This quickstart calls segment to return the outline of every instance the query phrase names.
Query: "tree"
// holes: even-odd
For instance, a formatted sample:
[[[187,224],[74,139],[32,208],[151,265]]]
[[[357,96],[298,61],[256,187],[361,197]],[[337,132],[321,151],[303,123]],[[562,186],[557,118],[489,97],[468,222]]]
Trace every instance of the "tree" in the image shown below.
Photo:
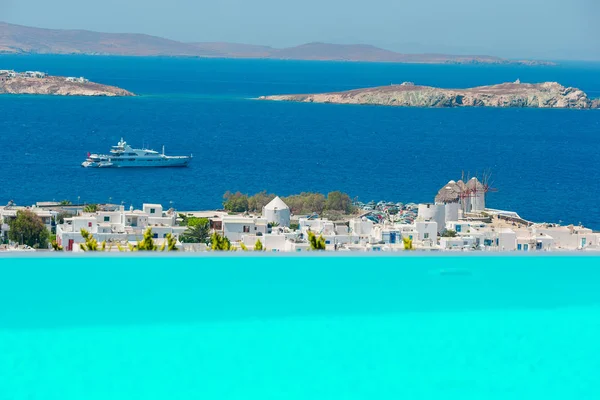
[[[405,237],[401,238],[403,239],[404,250],[412,250],[413,248],[412,244],[413,240],[409,237]]]
[[[71,201],[67,200],[61,200],[59,204],[62,205],[72,205]]]
[[[453,230],[444,230],[441,235],[441,237],[455,237],[457,236],[457,232]]]
[[[35,248],[46,248],[48,245],[48,240],[50,233],[39,216],[29,210],[18,210],[16,216],[16,217],[9,222],[9,239]]]
[[[240,246],[243,251],[248,251],[247,245],[246,247],[245,245],[242,241],[242,243],[240,243]]]
[[[94,213],[98,211],[98,205],[96,204],[89,204],[84,207],[83,211],[89,213]]]
[[[312,233],[314,232],[308,231],[308,240],[311,250],[325,250],[326,248],[326,244],[325,240],[321,234],[317,239],[316,234]]]
[[[63,247],[59,245],[57,241],[53,240],[51,243],[52,248],[56,251],[63,251]]]
[[[166,244],[167,251],[176,251],[178,250],[176,246],[177,242],[176,238],[171,233],[167,233],[165,239],[166,237],[166,242],[165,242],[162,247],[161,251],[164,251],[165,245]]]
[[[352,213],[353,209],[352,201],[348,194],[339,191],[336,191],[328,193],[325,208],[328,210],[332,210],[341,211],[347,214]]]
[[[73,216],[74,215],[66,211],[61,211],[55,216],[55,220],[56,224],[63,224],[65,218],[69,218]]]
[[[210,221],[206,218],[195,218],[193,217],[188,219],[188,227],[186,231],[182,234],[180,238],[181,242],[188,243],[206,243],[209,237],[210,231]]]
[[[322,213],[326,207],[326,200],[324,195],[320,193],[309,193],[304,195],[304,208],[309,212]]]
[[[224,200],[223,202],[223,206],[226,211],[233,212],[243,212],[248,211],[249,204],[248,203],[248,196],[239,192],[239,191],[234,194],[228,191],[223,196]]]
[[[262,251],[264,250],[262,242],[261,243],[260,239],[257,239],[257,240],[254,246],[254,251]]]
[[[223,236],[216,232],[214,232],[211,236],[211,249],[217,251],[228,251],[232,250],[232,247],[230,242],[229,239]]]
[[[261,212],[264,206],[265,206],[276,197],[274,194],[269,194],[265,191],[261,192],[256,194],[248,198],[248,210],[255,212]]]
[[[325,196],[319,193],[302,192],[301,194],[293,195],[286,197],[282,199],[288,206],[293,214],[310,213],[316,212],[320,214],[325,208],[325,203],[326,201]]]

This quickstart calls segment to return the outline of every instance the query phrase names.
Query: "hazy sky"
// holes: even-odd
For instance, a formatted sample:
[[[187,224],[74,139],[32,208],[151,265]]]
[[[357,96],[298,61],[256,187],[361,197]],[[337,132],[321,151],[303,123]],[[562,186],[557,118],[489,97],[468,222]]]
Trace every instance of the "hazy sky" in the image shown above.
[[[367,43],[398,51],[413,52],[477,53],[515,58],[600,59],[600,0],[352,0],[216,0],[211,2],[198,0],[0,0],[0,21],[49,28],[84,29],[109,32],[127,32],[146,33],[183,41],[224,41],[271,45],[277,47],[290,46],[313,41],[340,43]]]

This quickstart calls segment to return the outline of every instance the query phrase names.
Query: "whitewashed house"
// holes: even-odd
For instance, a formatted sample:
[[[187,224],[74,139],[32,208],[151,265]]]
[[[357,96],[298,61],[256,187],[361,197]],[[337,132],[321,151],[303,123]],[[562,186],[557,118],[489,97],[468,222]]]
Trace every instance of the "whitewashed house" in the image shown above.
[[[237,242],[241,241],[244,235],[250,234],[263,236],[267,234],[268,228],[268,222],[266,218],[258,217],[230,216],[224,216],[222,219],[222,231],[224,236],[232,242]]]

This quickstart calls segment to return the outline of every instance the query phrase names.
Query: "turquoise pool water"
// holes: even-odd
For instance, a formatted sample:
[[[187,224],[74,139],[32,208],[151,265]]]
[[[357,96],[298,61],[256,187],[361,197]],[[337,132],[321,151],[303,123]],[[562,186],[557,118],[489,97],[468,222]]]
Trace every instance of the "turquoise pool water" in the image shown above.
[[[441,399],[600,399],[600,257],[439,257],[349,257],[59,258],[0,258],[0,399]]]

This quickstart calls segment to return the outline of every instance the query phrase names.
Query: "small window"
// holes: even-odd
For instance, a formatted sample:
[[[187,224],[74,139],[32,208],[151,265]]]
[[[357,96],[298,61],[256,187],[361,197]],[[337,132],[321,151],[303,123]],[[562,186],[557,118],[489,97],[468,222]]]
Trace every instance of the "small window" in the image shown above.
[[[110,222],[110,216],[104,216],[104,222]]]
[[[429,237],[429,233],[424,233],[424,239],[428,239]]]
[[[153,208],[150,209],[150,214],[153,214],[157,211]]]
[[[250,231],[250,227],[248,226],[243,226],[243,232],[245,233],[249,233]]]
[[[456,225],[456,232],[461,232],[461,225]]]
[[[167,234],[165,232],[163,235],[163,238],[166,238]]]
[[[536,243],[536,248],[537,250],[541,250],[543,246],[542,242],[541,241]]]
[[[158,238],[158,233],[154,233],[153,236],[153,238]]]
[[[517,246],[517,250],[520,250],[518,251],[522,250],[522,244],[518,244]]]
[[[88,222],[88,227],[92,228],[90,227],[92,227],[92,222]]]
[[[257,229],[256,225],[254,228],[255,232]]]
[[[325,240],[327,241],[324,243],[329,244],[331,243],[330,240]]]

